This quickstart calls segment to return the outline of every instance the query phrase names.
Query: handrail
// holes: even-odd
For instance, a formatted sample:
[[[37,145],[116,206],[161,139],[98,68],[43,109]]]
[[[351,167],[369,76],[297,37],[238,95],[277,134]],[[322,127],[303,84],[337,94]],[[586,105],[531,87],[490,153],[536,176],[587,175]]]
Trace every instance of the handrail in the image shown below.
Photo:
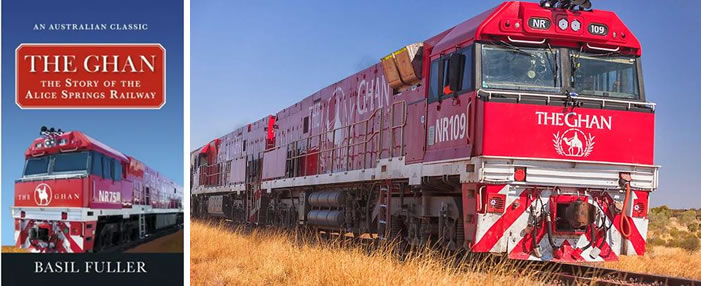
[[[366,168],[368,154],[376,159],[381,157],[383,152],[383,132],[388,132],[390,136],[390,157],[395,155],[395,149],[399,147],[400,154],[404,153],[404,130],[407,120],[407,106],[404,100],[391,103],[389,112],[390,120],[388,126],[384,127],[385,115],[384,108],[377,108],[365,119],[338,127],[330,130],[326,130],[283,144],[276,145],[265,149],[264,153],[286,149],[285,172],[284,176],[297,176],[301,173],[306,174],[308,169],[299,167],[303,163],[298,160],[316,155],[316,174],[321,174],[321,160],[331,160],[330,165],[325,171],[331,170],[331,172],[336,170],[336,159],[343,163],[337,167],[347,170],[352,169],[355,158],[362,156],[362,168]],[[235,159],[220,163],[199,166],[198,177],[208,179],[215,176],[219,176],[218,184],[222,184],[228,175],[224,169],[226,163],[231,164]],[[340,143],[336,145],[336,132],[340,130],[345,130],[346,134]],[[216,166],[220,168],[214,173],[205,172],[203,168]],[[394,134],[396,129],[400,130],[399,146],[395,145],[395,138]],[[367,145],[377,140],[377,147],[369,150]],[[395,112],[401,112],[400,121],[395,120]],[[311,145],[315,138],[318,142],[314,149]],[[324,137],[331,135],[331,143]],[[364,125],[362,132],[358,132],[358,128]],[[291,167],[293,174],[288,173]],[[345,154],[339,150],[345,149]],[[201,185],[205,180],[199,180]],[[363,150],[354,150],[359,147]],[[399,110],[396,105],[400,105]]]
[[[564,95],[546,94],[527,93],[504,91],[491,91],[482,89],[478,89],[477,93],[483,92],[488,94],[488,99],[492,99],[491,98],[493,94],[500,94],[513,95],[518,96],[518,99],[520,102],[521,96],[526,96],[543,97],[547,98],[547,101],[550,102],[550,98],[558,98],[567,99],[568,97]],[[656,106],[656,103],[650,102],[643,102],[622,100],[618,100],[602,98],[598,98],[582,96],[575,97],[578,100],[586,100],[597,101],[602,102],[603,107],[607,102],[612,103],[618,103],[627,104],[629,110],[632,106],[637,105],[648,106],[654,110]]]
[[[542,39],[541,41],[521,40],[511,38],[511,36],[507,36],[507,39],[512,42],[517,43],[534,44],[544,44],[546,41],[546,39]]]
[[[590,49],[603,51],[612,52],[617,52],[620,50],[620,46],[616,47],[615,49],[602,47],[593,46],[588,43],[586,43],[586,46]]]

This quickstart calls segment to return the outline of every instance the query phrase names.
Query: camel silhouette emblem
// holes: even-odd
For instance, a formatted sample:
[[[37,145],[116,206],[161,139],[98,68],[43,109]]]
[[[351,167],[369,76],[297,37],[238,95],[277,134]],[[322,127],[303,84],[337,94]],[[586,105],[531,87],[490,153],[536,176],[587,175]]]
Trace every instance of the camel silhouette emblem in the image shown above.
[[[34,195],[35,203],[39,206],[47,206],[50,204],[52,195],[52,191],[49,185],[43,183],[38,185],[37,185],[34,191]]]
[[[569,154],[574,154],[581,155],[583,151],[583,147],[582,142],[578,137],[578,133],[575,132],[573,137],[572,138],[568,138],[564,137],[563,141],[569,146],[568,151]],[[573,153],[574,149],[577,149],[577,153]]]
[[[571,128],[562,133],[558,132],[554,135],[553,143],[556,151],[559,155],[570,157],[587,157],[592,153],[594,145],[594,136],[590,134],[586,134],[582,131],[576,128]],[[567,149],[564,148],[563,143],[566,145]]]

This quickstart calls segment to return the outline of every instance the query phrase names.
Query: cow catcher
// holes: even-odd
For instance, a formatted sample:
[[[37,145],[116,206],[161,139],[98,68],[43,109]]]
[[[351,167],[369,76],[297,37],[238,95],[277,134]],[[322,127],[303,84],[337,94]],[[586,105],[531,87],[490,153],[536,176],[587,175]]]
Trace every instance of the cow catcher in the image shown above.
[[[16,246],[34,252],[94,252],[111,250],[127,244],[137,242],[161,230],[183,224],[182,202],[182,188],[140,162],[78,131],[65,132],[51,128],[42,127],[39,138],[35,139],[25,153],[26,160],[22,175],[15,183],[15,201],[13,211]]]
[[[244,223],[290,227],[306,227],[320,231],[397,240],[417,246],[435,244],[447,248],[501,254],[516,259],[556,261],[616,261],[620,255],[644,255],[648,220],[649,194],[657,189],[658,167],[654,165],[654,103],[646,102],[642,80],[640,43],[613,12],[590,9],[573,1],[540,1],[543,3],[506,2],[420,43],[409,45],[383,58],[381,62],[306,97],[294,105],[216,139],[191,154],[192,216],[221,217]]]

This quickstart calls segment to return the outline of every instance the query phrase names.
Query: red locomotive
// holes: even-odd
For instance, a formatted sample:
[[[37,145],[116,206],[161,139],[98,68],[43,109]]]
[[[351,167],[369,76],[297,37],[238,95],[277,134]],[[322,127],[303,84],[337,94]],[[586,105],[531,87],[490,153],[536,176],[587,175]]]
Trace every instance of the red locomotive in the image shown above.
[[[42,127],[41,137],[35,139],[25,153],[26,160],[22,177],[15,182],[15,202],[13,207],[16,246],[34,252],[87,252],[111,250],[123,245],[136,242],[160,230],[182,224],[183,219],[182,200],[182,188],[141,162],[118,151],[78,131],[64,132]]]
[[[322,231],[396,239],[415,245],[437,243],[447,248],[506,254],[509,258],[556,261],[594,261],[617,260],[619,255],[642,255],[645,251],[648,220],[649,194],[657,188],[658,166],[654,165],[654,104],[646,101],[641,71],[641,48],[637,39],[613,12],[589,9],[588,1],[548,0],[537,3],[505,2],[420,43],[409,45],[383,58],[379,63],[318,91],[295,104],[215,140],[192,153],[192,216],[218,216],[255,224],[293,227],[302,225]]]

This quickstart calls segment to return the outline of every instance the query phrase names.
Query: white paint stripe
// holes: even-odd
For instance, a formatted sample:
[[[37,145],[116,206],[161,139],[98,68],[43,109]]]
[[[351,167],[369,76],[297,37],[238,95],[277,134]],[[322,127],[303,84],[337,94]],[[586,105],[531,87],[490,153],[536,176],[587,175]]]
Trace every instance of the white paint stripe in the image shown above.
[[[617,256],[620,256],[621,250],[621,245],[622,247],[621,240],[622,236],[620,233],[612,223],[612,222],[609,218],[605,213],[601,206],[598,203],[594,204],[597,208],[597,210],[600,214],[604,215],[605,220],[605,226],[612,225],[606,235],[606,241],[611,249],[612,249]]]

